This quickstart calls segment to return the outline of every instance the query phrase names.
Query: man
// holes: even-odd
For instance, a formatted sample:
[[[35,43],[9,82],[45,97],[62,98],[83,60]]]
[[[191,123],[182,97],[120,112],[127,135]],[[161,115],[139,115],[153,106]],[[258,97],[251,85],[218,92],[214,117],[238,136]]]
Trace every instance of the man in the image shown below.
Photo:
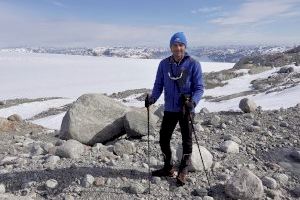
[[[185,185],[188,172],[188,168],[191,162],[192,144],[192,128],[190,122],[194,116],[195,108],[202,96],[204,91],[202,76],[202,71],[200,63],[192,58],[185,52],[187,44],[186,38],[183,32],[178,32],[171,37],[170,44],[172,55],[162,60],[159,64],[153,89],[151,96],[145,99],[145,107],[148,107],[156,102],[164,89],[164,98],[165,102],[164,107],[164,114],[160,131],[160,137],[159,142],[164,158],[164,168],[152,172],[152,176],[168,176],[173,177],[175,174],[175,170],[173,165],[171,162],[171,155],[170,142],[172,134],[178,121],[181,129],[183,150],[183,154],[176,179],[178,185]]]

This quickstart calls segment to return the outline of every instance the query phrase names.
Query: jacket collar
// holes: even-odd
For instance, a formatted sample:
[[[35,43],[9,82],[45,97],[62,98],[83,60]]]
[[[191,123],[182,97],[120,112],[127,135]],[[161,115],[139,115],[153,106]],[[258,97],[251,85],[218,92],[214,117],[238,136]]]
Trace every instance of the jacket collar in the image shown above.
[[[186,59],[190,57],[190,56],[186,51],[185,54],[183,58],[179,63],[179,64],[184,62]],[[172,64],[177,62],[175,61],[173,55],[172,54],[169,58],[169,62]]]

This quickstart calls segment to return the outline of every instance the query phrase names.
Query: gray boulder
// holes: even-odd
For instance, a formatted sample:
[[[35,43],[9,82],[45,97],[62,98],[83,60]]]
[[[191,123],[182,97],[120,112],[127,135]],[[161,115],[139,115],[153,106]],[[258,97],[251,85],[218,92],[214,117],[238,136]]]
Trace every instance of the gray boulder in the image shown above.
[[[6,101],[0,100],[0,106],[2,106],[6,104]]]
[[[134,111],[130,111],[125,114],[124,121],[124,125],[125,131],[128,137],[141,137],[147,135],[147,113],[145,110],[144,112],[135,110]],[[150,119],[149,123],[150,127],[150,133],[153,134],[154,134],[154,129],[157,117],[150,113]]]
[[[279,71],[276,73],[290,73],[294,72],[294,68],[292,67],[281,67]]]
[[[22,117],[21,116],[17,114],[12,114],[14,115],[10,115],[7,119],[11,121],[15,121],[20,122],[22,121]]]
[[[154,112],[155,115],[161,119],[163,118],[164,114],[164,105],[160,105]]]
[[[96,143],[100,143],[108,141],[123,134],[124,134],[124,128],[123,119],[126,112],[130,109],[118,102],[104,95],[100,94],[84,94],[77,99],[72,105],[65,115],[62,122],[61,127],[60,134],[61,138],[66,139],[74,139],[82,143],[92,145]]]
[[[195,144],[193,144],[193,147],[191,159],[191,166],[189,167],[189,171],[203,171],[203,166],[201,158],[199,153],[198,146]],[[206,170],[210,169],[213,163],[213,158],[212,154],[205,148],[206,147],[200,146],[200,149]],[[175,156],[172,158],[175,159],[175,162],[180,162],[182,158],[182,145],[178,145]]]
[[[240,100],[239,107],[243,112],[247,113],[254,112],[256,110],[257,106],[253,100],[246,98],[244,98]]]
[[[278,185],[276,180],[273,178],[266,176],[262,178],[262,181],[263,185],[270,189],[276,189]]]
[[[136,148],[134,143],[130,141],[126,140],[119,140],[121,141],[116,142],[113,148],[113,152],[117,155],[122,156],[124,154],[128,154],[128,155],[132,154],[136,152]]]
[[[262,182],[254,173],[247,169],[244,168],[242,169],[236,173],[226,182],[225,187],[225,193],[229,196],[234,199],[261,199],[264,193],[264,190]]]
[[[71,139],[61,145],[62,146],[57,147],[56,151],[56,155],[61,157],[70,158],[74,158],[74,159],[78,158],[84,153],[85,149],[84,145],[79,142],[75,140]]]

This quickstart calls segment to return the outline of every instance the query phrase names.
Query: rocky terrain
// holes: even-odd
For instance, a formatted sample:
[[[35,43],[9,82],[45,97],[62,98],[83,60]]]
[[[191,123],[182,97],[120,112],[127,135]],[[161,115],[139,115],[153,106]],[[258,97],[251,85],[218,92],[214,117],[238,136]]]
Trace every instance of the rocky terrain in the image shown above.
[[[189,175],[188,184],[182,187],[177,187],[173,178],[163,178],[151,177],[150,194],[148,188],[148,161],[146,109],[129,108],[104,95],[96,94],[87,94],[80,97],[69,109],[63,120],[61,131],[54,131],[26,122],[16,115],[7,119],[1,118],[0,129],[1,138],[0,153],[0,198],[5,199],[168,199],[300,199],[300,128],[299,117],[300,105],[286,109],[265,111],[249,99],[245,99],[240,102],[240,112],[226,112],[210,113],[207,109],[203,109],[196,116],[194,124],[200,143],[205,165],[209,173],[210,188],[204,173],[197,146],[193,145],[193,163]],[[152,106],[150,120],[150,169],[153,170],[162,166],[162,158],[158,142],[158,133],[162,117],[162,107]],[[173,157],[174,163],[178,163],[181,151],[181,142],[180,127],[177,127],[172,138]]]
[[[196,114],[194,126],[196,135],[199,139],[200,149],[209,178],[208,183],[197,146],[194,139],[192,162],[187,186],[177,187],[174,178],[149,177],[148,172],[162,167],[162,157],[159,145],[159,131],[163,114],[163,105],[153,105],[150,109],[150,133],[149,137],[150,153],[148,149],[147,112],[146,108],[129,107],[124,104],[132,98],[143,103],[146,93],[150,93],[151,89],[141,88],[110,94],[83,94],[75,102],[46,110],[27,119],[23,119],[17,113],[6,118],[0,118],[0,199],[62,199],[66,200],[81,199],[197,199],[207,200],[262,199],[290,200],[300,199],[300,103],[292,107],[269,110],[259,106],[250,98],[242,98],[236,106],[236,111],[210,112],[206,107]],[[257,64],[256,57],[246,58],[231,69],[204,74],[206,88],[210,89],[225,86],[234,78],[246,75],[253,75],[274,70],[266,77],[252,79],[250,90],[221,96],[204,96],[203,99],[213,102],[220,102],[238,97],[244,97],[250,94],[274,93],[298,86],[300,82],[300,71],[297,62],[299,54],[299,46],[281,54],[265,55],[259,58],[266,64]],[[60,130],[46,129],[29,121],[55,115],[65,113]],[[178,166],[182,152],[180,127],[177,125],[172,138],[173,163]],[[0,101],[0,109],[9,108],[23,103],[38,102],[61,98],[60,96],[31,99],[13,99]]]

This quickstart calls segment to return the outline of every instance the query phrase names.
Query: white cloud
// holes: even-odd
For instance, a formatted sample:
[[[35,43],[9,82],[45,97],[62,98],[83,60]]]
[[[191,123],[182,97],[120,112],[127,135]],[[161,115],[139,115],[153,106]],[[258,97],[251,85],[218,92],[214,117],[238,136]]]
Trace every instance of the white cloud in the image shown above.
[[[45,0],[48,2],[53,5],[59,7],[64,8],[67,6],[65,4],[60,1],[56,0]]]
[[[222,7],[218,6],[214,7],[203,7],[196,9],[198,10],[194,10],[190,11],[194,14],[201,13],[208,13],[217,12],[222,10]]]
[[[209,22],[211,22],[220,25],[236,25],[253,23],[260,22],[263,20],[268,20],[271,18],[281,17],[286,16],[286,17],[291,16],[291,13],[295,13],[294,8],[296,5],[300,5],[298,0],[249,0],[242,4],[239,10],[225,16],[214,19]]]

